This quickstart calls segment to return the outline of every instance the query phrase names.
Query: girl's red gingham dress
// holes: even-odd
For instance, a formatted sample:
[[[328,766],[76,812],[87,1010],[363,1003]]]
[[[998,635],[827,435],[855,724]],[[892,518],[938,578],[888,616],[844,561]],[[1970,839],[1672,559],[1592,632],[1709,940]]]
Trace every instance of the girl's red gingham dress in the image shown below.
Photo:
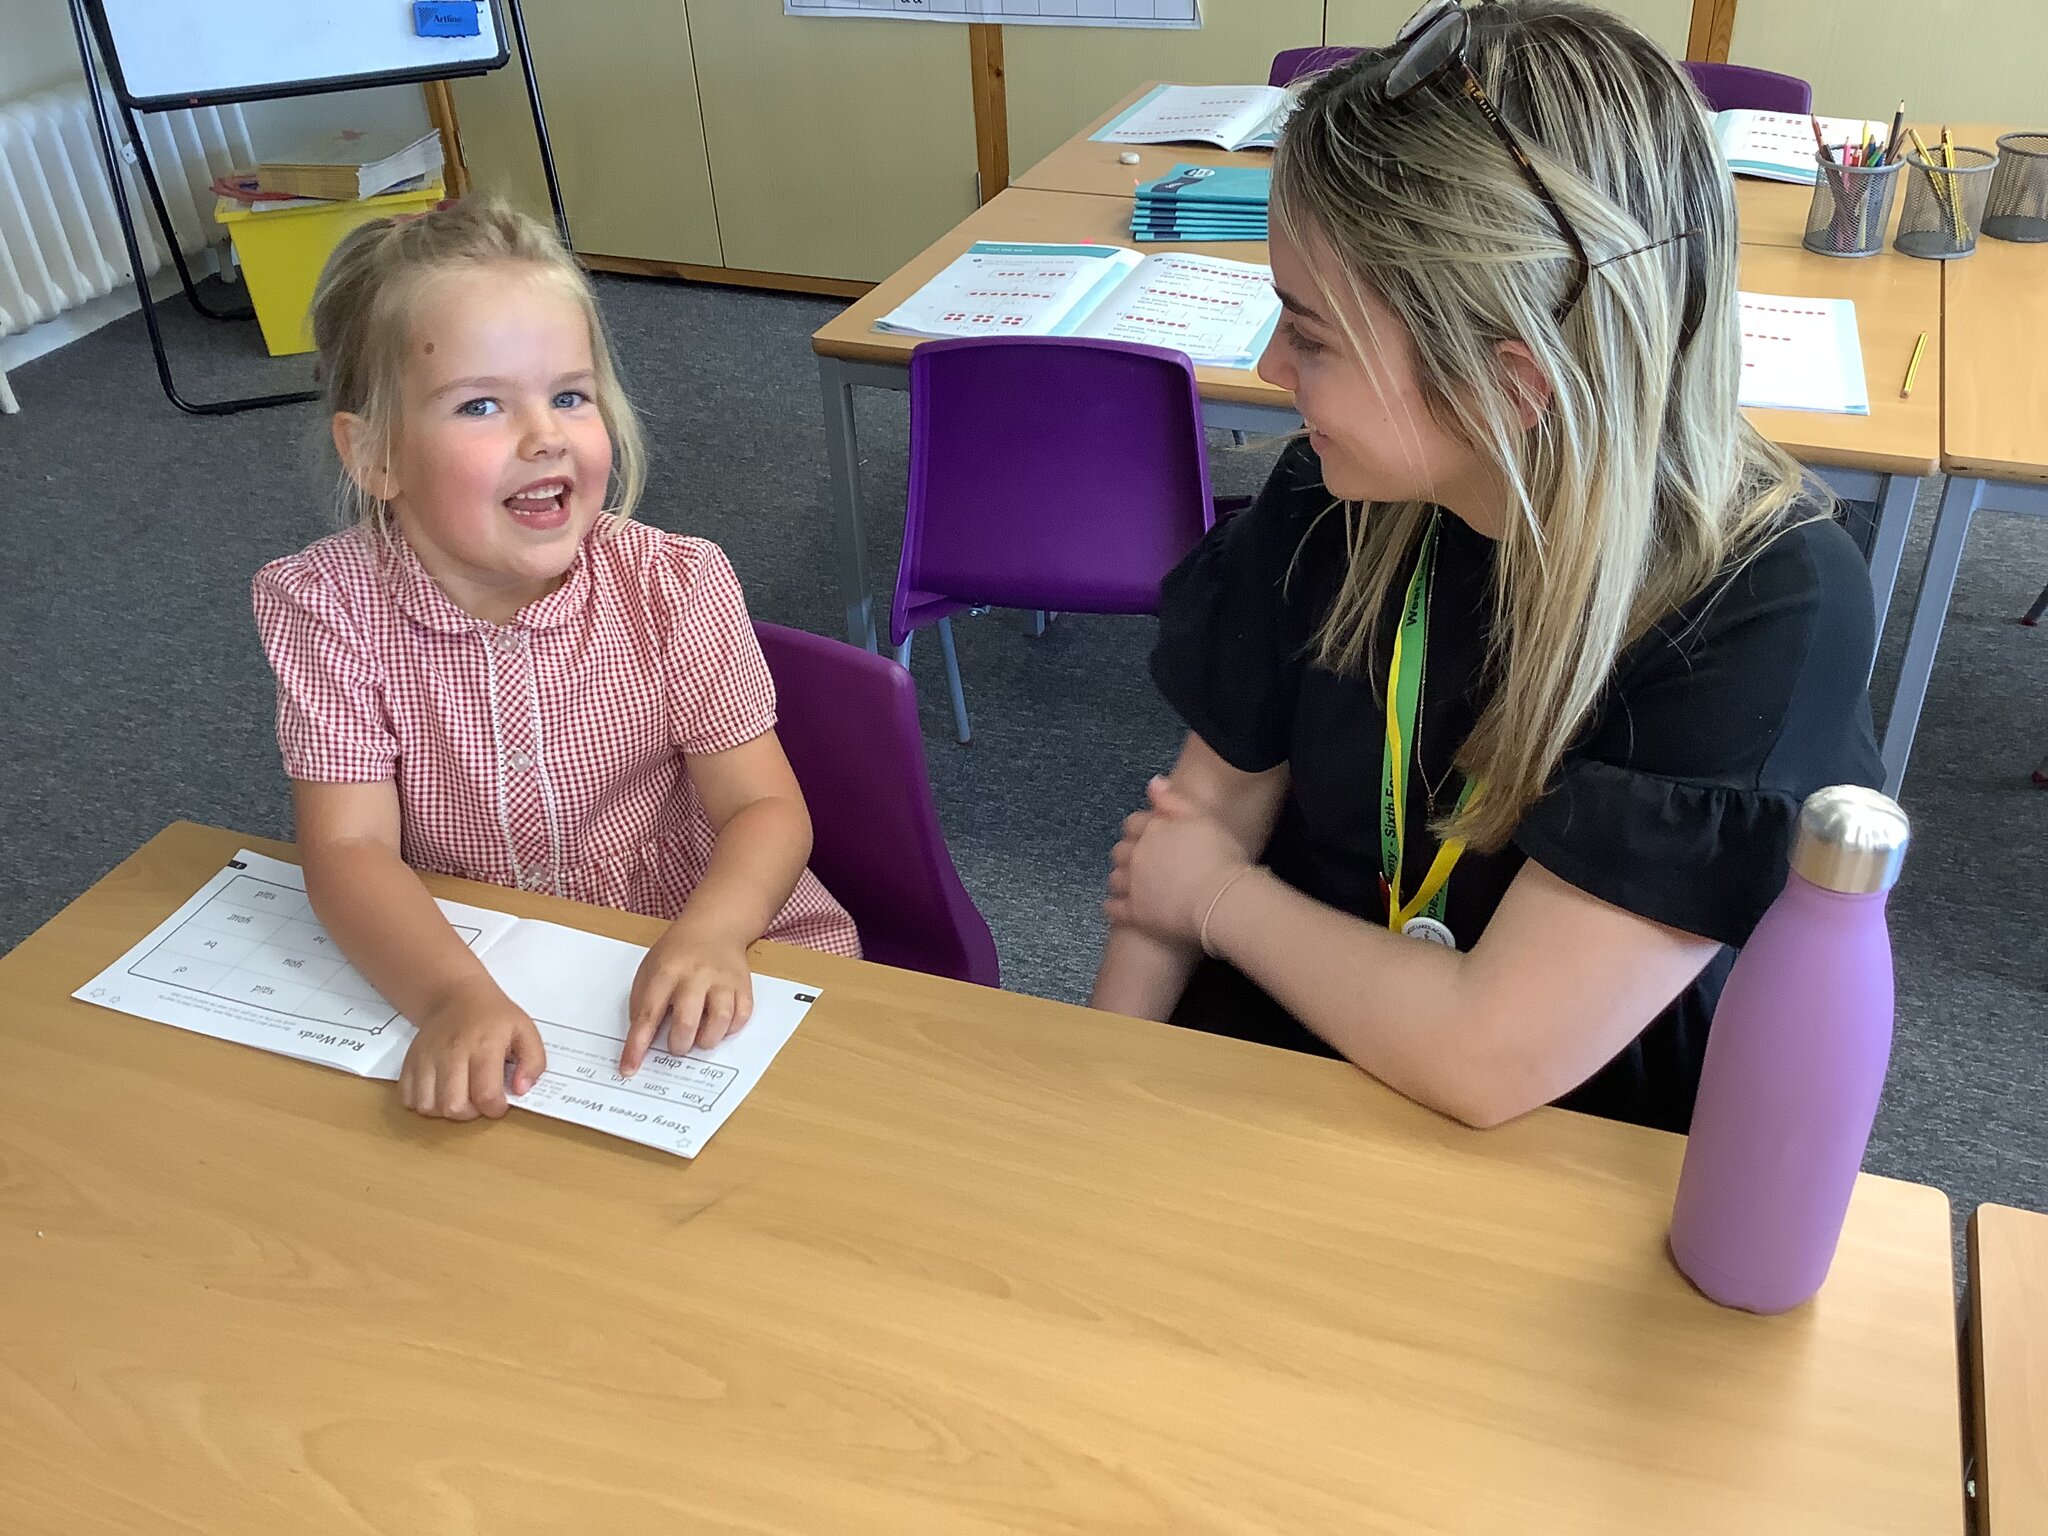
[[[774,727],[776,695],[732,568],[715,544],[608,517],[587,538],[563,585],[500,626],[471,617],[452,604],[399,535],[380,546],[364,528],[337,534],[261,569],[252,586],[257,622],[278,686],[278,739],[289,776],[315,782],[394,782],[401,802],[403,859],[418,868],[674,919],[707,869],[715,832],[683,765],[685,756],[735,748]],[[853,921],[807,870],[765,937],[858,957]]]

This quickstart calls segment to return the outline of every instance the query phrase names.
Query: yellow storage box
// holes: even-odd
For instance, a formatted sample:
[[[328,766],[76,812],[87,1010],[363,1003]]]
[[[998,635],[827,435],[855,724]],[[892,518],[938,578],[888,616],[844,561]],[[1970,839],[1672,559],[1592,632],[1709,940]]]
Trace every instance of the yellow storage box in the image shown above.
[[[309,308],[319,275],[332,251],[351,230],[381,216],[429,211],[447,195],[439,181],[416,189],[359,200],[250,209],[224,197],[216,203],[215,218],[229,230],[269,354],[276,356],[302,354],[314,350]]]

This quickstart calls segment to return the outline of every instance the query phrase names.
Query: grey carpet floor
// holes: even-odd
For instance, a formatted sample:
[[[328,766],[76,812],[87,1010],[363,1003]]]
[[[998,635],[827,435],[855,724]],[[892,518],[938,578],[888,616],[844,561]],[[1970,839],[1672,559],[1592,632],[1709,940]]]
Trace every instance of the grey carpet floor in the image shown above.
[[[24,414],[0,420],[0,472],[14,494],[0,526],[0,566],[11,578],[0,616],[0,950],[12,946],[168,821],[182,817],[288,838],[289,806],[272,736],[272,689],[248,611],[249,574],[330,529],[311,406],[203,420],[173,412],[157,391],[139,318],[132,317],[16,372]],[[2048,945],[2043,945],[2048,796],[2029,787],[2028,771],[2048,748],[2048,633],[2012,623],[2048,578],[2048,521],[1985,514],[1972,534],[1905,791],[1918,842],[1892,910],[1899,980],[1898,1045],[1869,1166],[1946,1189],[1960,1219],[1981,1200],[2048,1207]],[[976,742],[953,745],[935,645],[915,659],[940,810],[960,869],[995,931],[1008,987],[1071,1001],[1085,996],[1102,932],[1096,904],[1117,822],[1177,747],[1178,727],[1145,678],[1150,620],[1068,617],[1034,640],[1020,615],[998,612],[957,624]],[[837,630],[819,392],[807,336],[839,307],[831,301],[607,277],[600,289],[625,376],[648,425],[654,463],[646,520],[715,539],[729,551],[758,617],[824,632]],[[304,362],[266,360],[251,325],[204,325],[180,305],[163,310],[182,384],[196,398],[292,387],[310,375]],[[906,476],[906,397],[863,390],[858,415],[874,580],[883,590],[893,570]],[[1874,683],[1880,718],[1893,681],[1931,514],[1924,504]],[[1211,455],[1219,494],[1255,490],[1275,449],[1214,438]]]

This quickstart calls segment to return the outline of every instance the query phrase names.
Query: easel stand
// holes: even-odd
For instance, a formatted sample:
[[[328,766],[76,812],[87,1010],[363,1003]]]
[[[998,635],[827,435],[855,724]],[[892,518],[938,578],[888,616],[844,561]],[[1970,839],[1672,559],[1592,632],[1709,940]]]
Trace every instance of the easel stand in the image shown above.
[[[99,141],[161,387],[169,402],[188,415],[217,415],[313,401],[318,392],[297,391],[214,401],[190,401],[179,392],[165,347],[144,264],[96,54],[82,0],[69,0],[71,19],[90,98]],[[200,316],[213,320],[252,320],[254,311],[246,306],[224,311],[211,308],[202,299],[177,237],[137,117],[137,109],[123,99],[120,110],[140,174],[189,303]],[[516,44],[554,220],[565,246],[571,239],[519,0],[501,0]],[[268,100],[312,92],[281,90],[253,95],[239,94],[237,100]],[[196,99],[191,105],[210,104]]]

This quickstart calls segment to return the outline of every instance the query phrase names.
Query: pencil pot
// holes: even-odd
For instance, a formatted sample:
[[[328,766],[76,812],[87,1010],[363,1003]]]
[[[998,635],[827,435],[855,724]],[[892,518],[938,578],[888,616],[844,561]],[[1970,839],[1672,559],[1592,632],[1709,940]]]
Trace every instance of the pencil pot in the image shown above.
[[[1906,156],[1906,188],[1894,247],[1900,252],[1917,257],[1945,260],[1967,255],[1974,250],[1999,155],[1980,148],[1958,146],[1953,149],[1954,167],[1946,165],[1938,150],[1930,162],[1913,153]]]
[[[1986,236],[2000,240],[2031,243],[2048,242],[2048,132],[2022,132],[2003,135],[1998,141],[1998,158],[1981,227]]]
[[[1802,245],[1825,256],[1860,257],[1878,254],[1883,247],[1902,167],[1897,161],[1883,166],[1857,167],[1828,164],[1816,156],[1818,167]]]

